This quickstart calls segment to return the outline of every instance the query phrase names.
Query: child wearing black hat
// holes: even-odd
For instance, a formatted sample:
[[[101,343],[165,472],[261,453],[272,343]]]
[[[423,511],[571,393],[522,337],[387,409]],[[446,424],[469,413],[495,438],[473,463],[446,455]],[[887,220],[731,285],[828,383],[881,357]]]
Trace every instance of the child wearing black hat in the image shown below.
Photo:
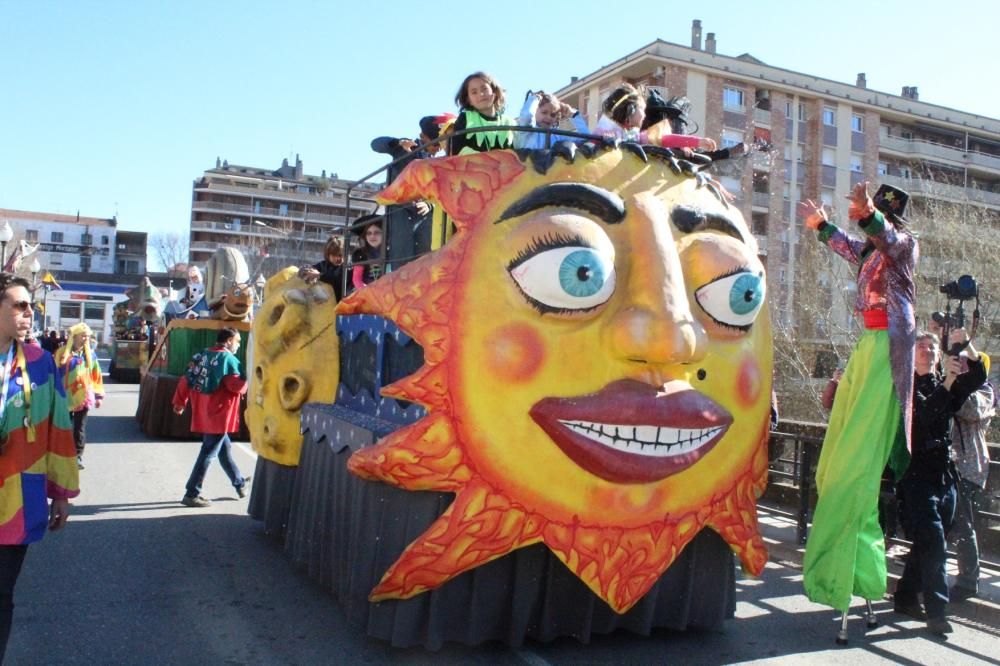
[[[373,214],[360,217],[355,221],[353,230],[361,239],[361,246],[351,254],[352,265],[351,280],[354,289],[359,289],[372,282],[380,276],[382,272],[383,242],[382,215]]]

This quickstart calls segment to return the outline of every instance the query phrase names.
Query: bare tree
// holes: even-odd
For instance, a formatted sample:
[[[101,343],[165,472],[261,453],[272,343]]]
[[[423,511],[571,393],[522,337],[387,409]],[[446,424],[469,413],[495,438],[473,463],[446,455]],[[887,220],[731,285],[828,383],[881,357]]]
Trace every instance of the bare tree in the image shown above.
[[[176,233],[159,233],[151,236],[151,242],[156,258],[165,272],[171,272],[177,264],[189,262],[189,236]]]

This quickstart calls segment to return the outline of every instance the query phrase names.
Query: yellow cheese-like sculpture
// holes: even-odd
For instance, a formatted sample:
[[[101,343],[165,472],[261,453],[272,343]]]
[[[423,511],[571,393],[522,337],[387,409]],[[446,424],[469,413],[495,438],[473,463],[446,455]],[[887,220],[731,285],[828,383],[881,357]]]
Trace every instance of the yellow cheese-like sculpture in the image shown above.
[[[300,278],[296,267],[289,267],[271,277],[265,285],[263,304],[256,316],[253,326],[252,364],[246,416],[253,449],[264,458],[283,465],[298,465],[301,450],[300,409],[307,402],[333,403],[339,379],[339,348],[335,322],[335,297],[331,286],[320,282],[310,285]]]

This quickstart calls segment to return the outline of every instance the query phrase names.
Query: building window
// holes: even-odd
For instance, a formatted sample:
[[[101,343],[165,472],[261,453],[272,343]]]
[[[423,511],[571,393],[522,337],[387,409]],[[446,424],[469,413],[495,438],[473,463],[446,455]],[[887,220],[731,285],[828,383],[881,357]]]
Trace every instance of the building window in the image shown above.
[[[744,103],[744,92],[739,89],[726,87],[724,90],[723,100],[724,108],[728,110],[743,111]]]
[[[63,232],[58,232],[52,231],[50,239],[52,243],[63,243]]]
[[[26,229],[25,232],[25,240],[29,242],[38,242],[38,231],[33,229]]]
[[[91,257],[87,256],[80,256],[80,270],[84,272],[89,271],[91,267]]]
[[[68,302],[64,301],[60,303],[60,319],[68,319],[73,320],[74,323],[80,320],[81,316],[81,308],[82,304],[78,302]]]
[[[61,266],[63,263],[63,256],[61,253],[53,252],[49,254],[49,261],[48,263],[52,266]]]
[[[102,238],[102,245],[106,246],[109,245],[109,238],[107,235],[103,235]]]
[[[852,154],[850,160],[850,170],[853,172],[861,172],[863,169],[863,160],[862,156],[858,155]]]
[[[804,122],[807,118],[806,105],[800,102],[798,105],[798,120]]]
[[[852,114],[851,123],[851,128],[853,132],[863,133],[863,116],[856,114]]]
[[[103,321],[105,316],[105,305],[102,303],[84,303],[84,318],[88,320],[98,320]]]
[[[821,192],[821,201],[823,205],[829,208],[833,206],[834,200],[834,191],[828,188],[824,188]]]
[[[722,135],[722,148],[730,148],[743,142],[743,134],[740,132],[732,130],[724,129]]]
[[[834,108],[830,107],[824,107],[823,112],[823,125],[835,127],[836,125],[836,112]]]
[[[279,205],[279,215],[285,217],[289,216],[288,215],[288,204],[282,203],[280,204]]]
[[[86,234],[81,234],[81,245],[93,245],[93,236],[90,234],[84,233]]]
[[[786,119],[792,119],[792,115],[793,103],[790,101],[785,101],[785,115]]]
[[[139,274],[139,260],[127,260],[119,259],[117,263],[117,274],[134,275]]]
[[[884,176],[888,174],[888,167],[887,163],[879,161],[877,167],[877,175]]]
[[[830,148],[823,148],[822,153],[822,165],[827,166],[835,166],[836,163],[835,158],[835,153],[834,149]]]

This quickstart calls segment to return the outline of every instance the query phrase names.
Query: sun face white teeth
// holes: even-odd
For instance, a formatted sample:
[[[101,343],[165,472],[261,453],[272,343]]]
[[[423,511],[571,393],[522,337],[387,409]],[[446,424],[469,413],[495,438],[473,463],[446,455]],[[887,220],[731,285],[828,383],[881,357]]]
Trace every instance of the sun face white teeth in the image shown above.
[[[561,424],[580,435],[609,448],[629,453],[653,457],[670,457],[689,453],[696,450],[714,438],[725,426],[692,429],[650,426],[623,426],[585,421],[576,421],[560,420]]]

